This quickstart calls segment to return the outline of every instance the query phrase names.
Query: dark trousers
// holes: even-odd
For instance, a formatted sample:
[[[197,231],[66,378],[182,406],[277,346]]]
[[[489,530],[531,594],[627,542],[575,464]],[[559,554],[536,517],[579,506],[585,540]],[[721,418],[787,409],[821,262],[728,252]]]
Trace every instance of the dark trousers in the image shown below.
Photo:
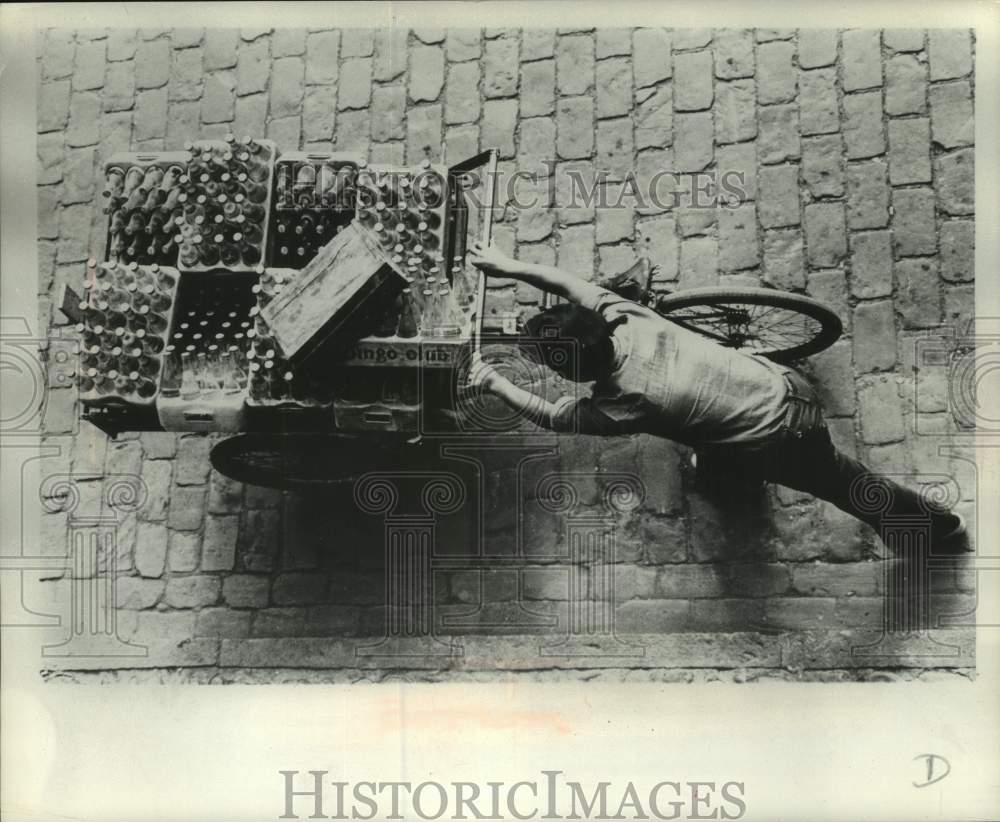
[[[699,473],[705,460],[709,472],[724,471],[744,482],[768,481],[807,493],[827,501],[871,526],[879,533],[886,517],[912,517],[930,521],[932,541],[948,535],[959,526],[959,518],[918,491],[871,471],[861,462],[845,454],[834,446],[823,416],[821,403],[809,383],[797,372],[787,369],[785,375],[788,391],[788,405],[782,430],[776,438],[759,449],[724,448],[699,450]]]

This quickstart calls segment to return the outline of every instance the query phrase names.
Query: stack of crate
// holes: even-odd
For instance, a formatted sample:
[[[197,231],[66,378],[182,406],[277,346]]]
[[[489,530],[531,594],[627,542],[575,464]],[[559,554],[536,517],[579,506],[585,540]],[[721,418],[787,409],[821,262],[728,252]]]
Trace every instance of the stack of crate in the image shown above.
[[[415,168],[373,167],[354,157],[329,153],[279,152],[273,142],[229,136],[225,140],[188,143],[183,152],[115,154],[105,167],[108,226],[105,260],[90,260],[75,314],[82,349],[77,375],[85,418],[112,434],[124,430],[418,430],[422,406],[446,404],[454,393],[455,365],[468,347],[475,325],[481,278],[465,264],[466,237],[472,230],[461,173],[427,163]],[[288,360],[261,313],[284,289],[294,288],[301,271],[354,220],[367,229],[389,264],[405,279],[406,288],[365,322],[369,333],[332,361],[325,357]]]

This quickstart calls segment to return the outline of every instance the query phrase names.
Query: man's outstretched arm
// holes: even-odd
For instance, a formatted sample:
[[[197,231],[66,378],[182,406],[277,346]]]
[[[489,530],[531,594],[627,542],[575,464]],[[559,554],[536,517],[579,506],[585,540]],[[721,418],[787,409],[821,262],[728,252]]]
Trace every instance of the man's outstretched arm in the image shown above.
[[[477,241],[470,246],[471,255],[470,262],[487,273],[521,280],[543,291],[549,292],[575,303],[592,306],[606,293],[604,289],[579,277],[552,266],[531,263],[510,258],[494,246],[486,246]]]
[[[557,425],[558,406],[514,384],[490,366],[477,358],[470,371],[469,380],[471,385],[497,396],[507,405],[535,424],[551,430]]]

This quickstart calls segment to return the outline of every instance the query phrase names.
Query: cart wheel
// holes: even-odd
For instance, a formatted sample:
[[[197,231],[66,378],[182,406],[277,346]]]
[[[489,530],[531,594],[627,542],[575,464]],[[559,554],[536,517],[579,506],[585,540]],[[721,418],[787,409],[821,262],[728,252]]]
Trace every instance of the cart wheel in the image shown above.
[[[779,362],[787,362],[818,353],[833,344],[841,335],[843,328],[841,320],[834,311],[819,301],[793,293],[762,288],[705,287],[686,290],[661,297],[656,301],[656,311],[666,319],[726,346],[762,355]]]
[[[402,471],[428,466],[433,460],[435,449],[425,443],[412,443],[400,437],[354,435],[335,433],[305,434],[264,434],[248,433],[224,440],[213,448],[210,457],[212,466],[222,474],[243,483],[291,491],[332,490],[337,487],[350,488],[359,477],[371,471]]]

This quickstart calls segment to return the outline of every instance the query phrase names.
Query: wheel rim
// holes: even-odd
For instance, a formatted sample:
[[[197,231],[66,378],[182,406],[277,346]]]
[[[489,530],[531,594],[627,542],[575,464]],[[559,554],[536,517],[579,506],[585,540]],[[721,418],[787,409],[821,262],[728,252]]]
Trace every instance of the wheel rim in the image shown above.
[[[825,328],[819,320],[795,309],[771,304],[717,300],[669,311],[665,316],[679,325],[714,340],[727,347],[750,350],[760,354],[792,351],[805,348],[822,335]]]

